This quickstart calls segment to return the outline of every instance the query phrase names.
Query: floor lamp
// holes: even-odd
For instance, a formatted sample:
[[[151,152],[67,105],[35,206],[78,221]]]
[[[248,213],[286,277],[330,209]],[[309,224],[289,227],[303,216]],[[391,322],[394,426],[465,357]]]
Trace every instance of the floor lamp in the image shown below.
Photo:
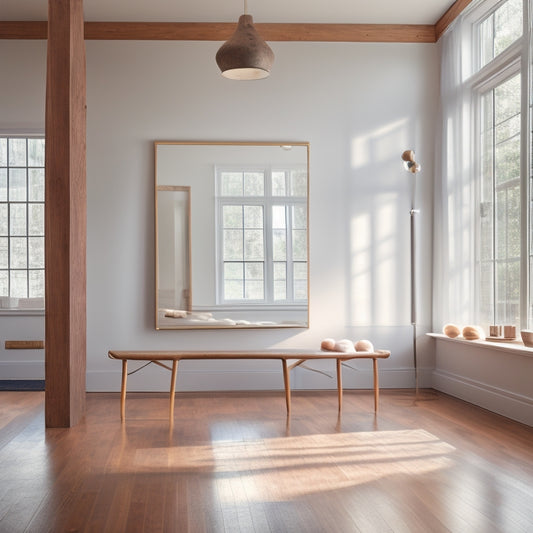
[[[416,337],[417,339],[417,319],[416,296],[417,295],[416,276],[416,223],[415,225],[416,215],[420,211],[415,209],[416,175],[421,169],[420,165],[415,160],[415,154],[413,150],[405,150],[401,157],[404,162],[404,166],[407,171],[413,175],[411,193],[410,224],[410,250],[411,290],[411,322],[413,330],[413,349],[415,380],[415,394],[418,398],[418,387],[419,389],[418,376],[417,347]]]

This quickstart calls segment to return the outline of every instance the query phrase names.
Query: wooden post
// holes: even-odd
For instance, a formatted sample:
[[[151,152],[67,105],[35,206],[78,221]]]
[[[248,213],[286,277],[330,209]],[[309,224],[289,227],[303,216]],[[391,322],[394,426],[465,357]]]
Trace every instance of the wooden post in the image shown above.
[[[48,39],[45,129],[46,133],[45,200],[45,278],[46,300],[45,343],[45,422],[47,427],[70,427],[77,424],[85,413],[86,373],[86,72],[83,9],[82,0],[48,0]]]

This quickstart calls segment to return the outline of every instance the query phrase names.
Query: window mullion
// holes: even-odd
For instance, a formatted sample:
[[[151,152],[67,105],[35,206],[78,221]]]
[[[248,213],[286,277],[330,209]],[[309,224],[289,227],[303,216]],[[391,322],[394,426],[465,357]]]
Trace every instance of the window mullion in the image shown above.
[[[496,238],[497,234],[497,205],[496,182],[496,155],[495,151],[496,141],[496,106],[495,89],[492,89],[491,93],[492,99],[492,115],[491,119],[492,125],[492,138],[491,142],[492,162],[491,168],[492,174],[492,202],[493,206],[492,211],[492,265],[492,292],[493,308],[492,312],[493,318],[493,324],[498,324],[497,311],[497,299],[498,295],[497,282],[497,267],[498,263]]]
[[[25,174],[26,198],[25,196],[26,216],[26,227],[25,231],[26,251],[26,297],[30,298],[30,273],[29,269],[30,267],[29,234],[29,172],[28,168],[29,164],[29,145],[27,137],[25,140],[26,149]]]
[[[264,226],[265,252],[264,250],[265,255],[264,259],[265,265],[265,298],[268,303],[272,303],[274,300],[274,285],[273,281],[274,279],[273,266],[274,262],[273,257],[273,221],[272,212],[273,204],[270,196],[265,199],[264,208]]]
[[[532,282],[530,278],[530,226],[531,218],[530,203],[531,187],[530,182],[531,156],[531,143],[533,139],[531,132],[531,108],[533,104],[532,89],[532,42],[530,0],[523,0],[523,31],[524,43],[521,60],[521,103],[520,107],[522,112],[520,129],[521,133],[520,146],[521,157],[520,172],[520,207],[521,211],[520,220],[521,237],[520,242],[520,300],[519,304],[521,329],[529,329],[531,318],[529,311],[532,306],[530,288]]]
[[[287,254],[286,261],[287,291],[287,300],[293,302],[294,300],[294,267],[293,260],[294,256],[293,251],[293,219],[292,215],[293,213],[292,204],[286,205],[285,206],[287,224],[286,225],[286,234],[287,245],[286,254]]]

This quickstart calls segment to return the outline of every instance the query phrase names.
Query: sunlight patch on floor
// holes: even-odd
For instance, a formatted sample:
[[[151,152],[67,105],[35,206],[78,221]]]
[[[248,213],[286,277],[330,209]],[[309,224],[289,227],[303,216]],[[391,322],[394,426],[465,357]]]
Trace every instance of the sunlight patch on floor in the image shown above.
[[[321,490],[336,490],[396,475],[420,475],[452,466],[455,448],[422,429],[395,431],[363,432],[311,435],[247,441],[217,443],[201,446],[175,446],[136,450],[132,463],[122,465],[121,471],[152,472],[159,470],[167,474],[192,473],[209,473],[222,480],[217,484],[220,498],[235,501],[236,493],[245,493],[248,500],[277,501],[295,498]]]

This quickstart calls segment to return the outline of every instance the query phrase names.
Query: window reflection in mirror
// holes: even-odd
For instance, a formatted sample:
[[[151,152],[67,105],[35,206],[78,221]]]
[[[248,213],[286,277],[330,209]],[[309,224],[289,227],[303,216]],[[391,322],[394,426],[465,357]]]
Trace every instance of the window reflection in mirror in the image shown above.
[[[308,327],[308,171],[309,147],[307,143],[225,143],[155,142],[156,226],[156,329]]]

